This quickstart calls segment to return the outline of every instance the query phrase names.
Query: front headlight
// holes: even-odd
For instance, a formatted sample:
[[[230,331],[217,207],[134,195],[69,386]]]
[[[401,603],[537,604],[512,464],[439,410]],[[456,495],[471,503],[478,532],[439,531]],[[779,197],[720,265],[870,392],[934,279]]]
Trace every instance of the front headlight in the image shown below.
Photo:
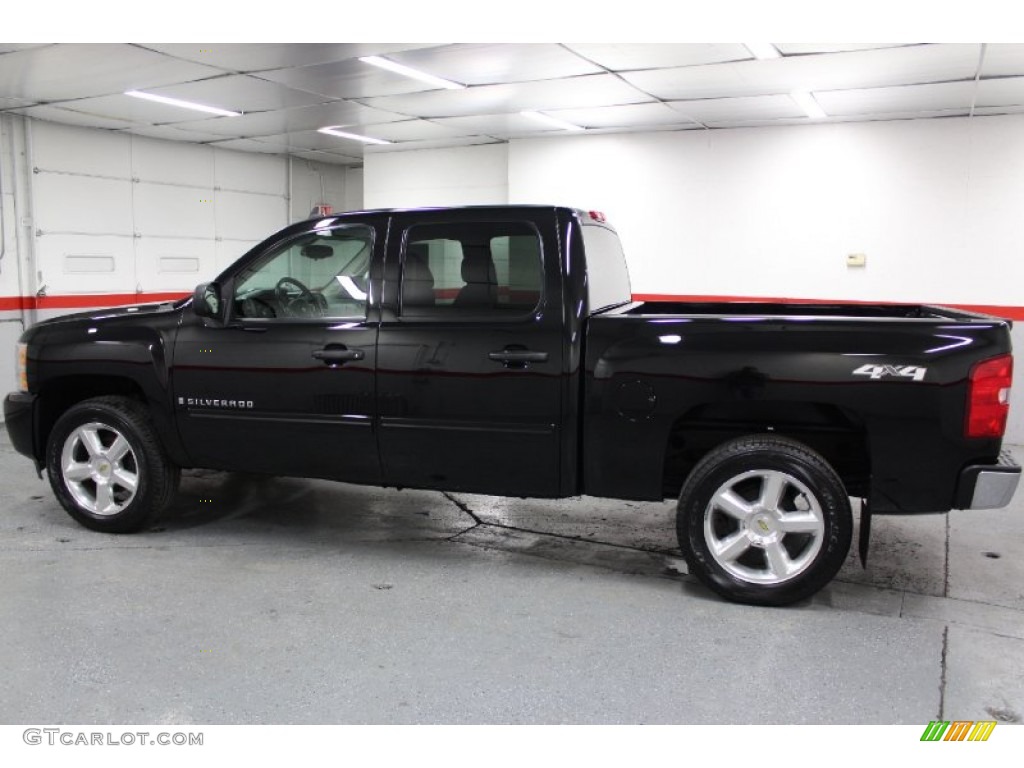
[[[17,343],[16,348],[16,368],[18,379],[18,385],[21,392],[28,392],[27,363],[27,344],[23,343]]]

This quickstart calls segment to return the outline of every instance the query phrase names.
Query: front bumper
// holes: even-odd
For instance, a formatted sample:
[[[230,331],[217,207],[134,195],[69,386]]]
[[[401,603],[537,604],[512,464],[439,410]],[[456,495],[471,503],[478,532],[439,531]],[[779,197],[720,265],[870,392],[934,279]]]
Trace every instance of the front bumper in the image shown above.
[[[995,509],[1007,506],[1012,499],[1021,475],[1021,468],[1014,460],[1008,451],[1003,450],[998,461],[995,465],[974,465],[966,467],[961,473],[958,485],[956,509]]]
[[[35,406],[37,397],[32,394],[21,392],[14,392],[7,395],[4,401],[4,415],[6,428],[14,449],[21,454],[37,459],[34,442]]]

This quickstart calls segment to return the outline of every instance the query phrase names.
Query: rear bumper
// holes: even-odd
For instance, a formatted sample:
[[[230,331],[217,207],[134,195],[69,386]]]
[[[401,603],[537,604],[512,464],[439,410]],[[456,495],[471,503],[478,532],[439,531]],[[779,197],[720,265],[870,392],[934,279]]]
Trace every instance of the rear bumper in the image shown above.
[[[7,395],[4,401],[4,411],[5,425],[13,446],[15,450],[24,455],[36,459],[34,440],[35,408],[36,396],[28,393],[16,392]]]
[[[974,465],[967,467],[961,472],[957,492],[956,507],[960,509],[995,509],[1007,506],[1012,499],[1020,478],[1021,470],[1008,451],[1002,451],[997,463],[992,465]]]

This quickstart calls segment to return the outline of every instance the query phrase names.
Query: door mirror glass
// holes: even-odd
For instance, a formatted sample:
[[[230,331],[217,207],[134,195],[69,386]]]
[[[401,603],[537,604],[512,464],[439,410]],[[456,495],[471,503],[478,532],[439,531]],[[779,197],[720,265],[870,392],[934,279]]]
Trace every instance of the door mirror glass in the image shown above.
[[[214,282],[200,284],[194,291],[192,306],[196,316],[220,319],[222,305],[219,285]]]

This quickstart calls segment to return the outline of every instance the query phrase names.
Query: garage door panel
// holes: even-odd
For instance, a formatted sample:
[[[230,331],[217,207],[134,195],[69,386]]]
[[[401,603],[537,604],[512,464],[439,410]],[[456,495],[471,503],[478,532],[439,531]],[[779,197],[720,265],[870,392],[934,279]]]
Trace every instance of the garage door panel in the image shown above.
[[[130,181],[48,173],[41,173],[34,176],[36,228],[46,233],[67,233],[71,232],[128,235],[133,234],[132,219],[132,186]]]
[[[140,183],[136,185],[135,204],[135,225],[139,235],[159,237],[215,238],[214,192],[199,189],[155,184]]]
[[[136,248],[136,266],[139,284],[144,292],[191,292],[198,283],[213,279],[217,272],[215,243],[210,239],[169,239],[150,237],[143,237],[138,240]]]
[[[131,175],[131,141],[129,136],[105,131],[89,131],[76,127],[36,120],[32,122],[33,165],[45,170],[59,170],[67,173],[92,174],[128,179]]]
[[[134,175],[144,182],[153,181],[191,186],[210,190],[214,187],[213,149],[203,146],[173,143],[152,139],[133,137],[133,159]]]
[[[51,297],[67,294],[101,294],[134,292],[136,288],[134,260],[134,241],[133,237],[64,235],[44,235],[36,240],[36,255],[40,276],[40,285],[44,286],[46,295]],[[100,300],[96,306],[101,306],[104,302]]]

